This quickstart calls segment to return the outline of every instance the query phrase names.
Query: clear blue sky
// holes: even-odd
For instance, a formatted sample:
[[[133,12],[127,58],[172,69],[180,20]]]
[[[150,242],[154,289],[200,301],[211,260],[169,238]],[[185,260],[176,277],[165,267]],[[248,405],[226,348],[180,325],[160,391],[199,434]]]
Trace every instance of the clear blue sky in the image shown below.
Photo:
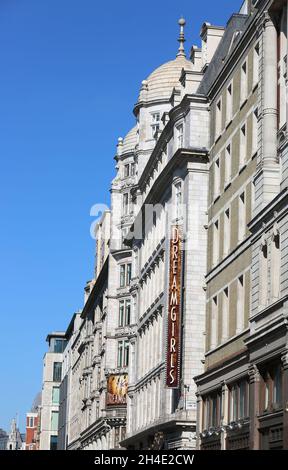
[[[114,172],[115,145],[119,136],[124,136],[134,124],[132,108],[136,100],[141,82],[151,71],[164,62],[174,58],[177,51],[178,19],[182,14],[186,19],[186,48],[199,43],[199,30],[204,21],[224,26],[232,12],[240,9],[241,0],[206,0],[202,2],[166,0],[138,2],[134,0],[0,0],[0,210],[1,220],[0,243],[0,306],[1,318],[0,341],[0,427],[8,430],[11,418],[18,412],[23,431],[25,414],[30,408],[34,397],[41,387],[42,359],[46,348],[45,339],[48,331],[65,329],[73,312],[82,306],[84,285],[93,273],[94,242],[90,237],[90,207],[96,203],[109,203],[109,188]]]

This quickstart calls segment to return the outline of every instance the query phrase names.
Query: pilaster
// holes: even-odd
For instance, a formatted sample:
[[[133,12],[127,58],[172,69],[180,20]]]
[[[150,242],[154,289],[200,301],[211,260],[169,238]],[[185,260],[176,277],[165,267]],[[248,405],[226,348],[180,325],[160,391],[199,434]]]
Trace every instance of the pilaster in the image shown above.
[[[258,429],[258,416],[260,409],[260,396],[261,376],[258,369],[256,365],[252,364],[249,369],[249,382],[250,380],[249,389],[249,393],[250,401],[249,405],[250,423],[250,450],[260,450],[260,435]]]

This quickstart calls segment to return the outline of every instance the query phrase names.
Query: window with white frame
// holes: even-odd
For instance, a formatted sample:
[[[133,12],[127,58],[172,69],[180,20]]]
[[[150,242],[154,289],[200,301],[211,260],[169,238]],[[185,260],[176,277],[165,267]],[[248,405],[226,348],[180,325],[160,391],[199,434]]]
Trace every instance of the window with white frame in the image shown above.
[[[226,98],[226,125],[227,125],[231,122],[233,115],[233,86],[232,82],[228,85],[227,89]]]
[[[260,49],[259,42],[255,47],[253,53],[253,88],[255,88],[259,81],[259,67],[260,59],[259,61],[260,55]]]
[[[230,250],[230,246],[231,230],[230,211],[229,207],[224,213],[224,241],[223,252],[224,256],[227,256],[229,254]]]
[[[211,316],[211,324],[210,329],[211,327],[210,338],[210,348],[212,349],[216,347],[217,346],[218,338],[218,297],[216,296],[212,299]]]
[[[245,237],[246,231],[246,199],[245,192],[244,192],[239,196],[238,201],[238,241],[239,243],[243,241]]]
[[[216,110],[215,129],[215,139],[216,139],[220,136],[222,129],[222,99],[219,99],[216,105]]]
[[[225,152],[225,186],[226,186],[231,182],[231,178],[232,160],[232,145],[231,143],[226,147]]]
[[[245,303],[245,295],[244,280],[244,276],[242,275],[238,278],[237,283],[237,304],[236,325],[236,334],[237,334],[243,331],[244,327],[244,323]]]
[[[29,417],[28,420],[28,427],[30,428],[34,428],[34,417]]]
[[[258,108],[257,108],[253,111],[252,118],[252,156],[256,154],[258,150]]]
[[[220,192],[220,157],[216,158],[214,165],[214,199],[215,199],[219,196]]]
[[[243,124],[240,130],[240,140],[239,159],[239,168],[241,169],[245,163],[246,159],[247,145],[247,133],[246,124]]]
[[[131,277],[132,267],[131,263],[127,263],[129,264],[124,264],[120,265],[120,287],[125,287],[130,285],[131,281]]]
[[[156,112],[151,114],[151,128],[152,138],[155,138],[160,128],[160,112]]]
[[[248,90],[248,78],[247,61],[245,61],[242,66],[241,69],[241,104],[242,104],[247,100]]]
[[[117,365],[119,368],[124,367],[128,367],[129,363],[129,341],[127,340],[122,340],[118,342],[118,350]]]
[[[121,300],[119,303],[119,327],[123,327],[128,326],[130,325],[131,317],[131,303],[130,299],[124,299],[126,300]]]
[[[217,219],[213,225],[213,266],[214,266],[218,263],[219,257],[219,222]]]

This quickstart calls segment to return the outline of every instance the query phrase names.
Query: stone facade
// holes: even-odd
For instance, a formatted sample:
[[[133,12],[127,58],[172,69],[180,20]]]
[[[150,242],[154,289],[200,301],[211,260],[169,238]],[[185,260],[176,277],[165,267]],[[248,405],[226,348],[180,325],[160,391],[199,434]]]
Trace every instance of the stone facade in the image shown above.
[[[43,377],[40,416],[40,450],[57,450],[59,414],[59,404],[60,386],[62,378],[62,370],[63,352],[65,348],[66,341],[64,332],[53,332],[47,336],[47,340],[49,348],[48,352],[45,353],[43,367]]]
[[[134,111],[135,125],[123,140],[119,137],[116,156],[116,174],[111,186],[111,209],[104,212],[96,227],[96,257],[94,278],[85,287],[84,307],[66,337],[60,411],[59,448],[98,450],[125,448],[130,449],[248,449],[287,448],[287,297],[287,185],[288,165],[286,88],[287,84],[287,2],[283,0],[246,0],[238,13],[232,15],[225,28],[204,23],[200,31],[201,47],[192,46],[189,60],[185,56],[184,19],[180,20],[179,49],[176,58],[158,68],[143,81]],[[173,227],[181,232],[181,277],[176,289],[180,298],[177,337],[171,339],[169,326],[171,284],[174,270],[171,234]],[[177,387],[169,387],[167,371],[170,363],[177,371]],[[172,363],[177,346],[180,356],[179,364]]]
[[[207,88],[213,114],[212,129],[209,218],[210,235],[208,246],[207,300],[208,306],[206,318],[207,334],[205,361],[205,373],[196,378],[198,389],[198,446],[202,449],[287,449],[287,336],[285,302],[287,277],[285,268],[287,220],[285,216],[287,204],[285,194],[286,182],[286,132],[287,112],[286,108],[287,16],[287,2],[258,1],[247,3],[249,17],[243,18],[242,33],[237,44],[213,78],[217,85],[211,82]],[[232,107],[227,120],[227,108]],[[228,168],[230,182],[225,176]]]

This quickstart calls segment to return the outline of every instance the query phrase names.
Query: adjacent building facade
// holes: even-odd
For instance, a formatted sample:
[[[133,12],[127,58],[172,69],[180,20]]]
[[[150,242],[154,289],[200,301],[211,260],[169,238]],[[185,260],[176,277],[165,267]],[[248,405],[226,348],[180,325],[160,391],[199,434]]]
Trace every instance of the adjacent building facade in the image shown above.
[[[58,434],[59,411],[60,386],[62,378],[62,372],[63,352],[66,345],[65,332],[53,332],[47,336],[47,341],[49,349],[44,355],[43,374],[42,396],[41,401],[40,442],[40,450],[57,450]]]
[[[209,97],[212,115],[210,135],[211,135],[209,201],[209,224],[207,292],[205,373],[196,378],[198,389],[198,406],[199,448],[204,449],[287,449],[287,331],[285,305],[287,279],[286,272],[286,156],[287,136],[286,132],[287,114],[287,2],[267,1],[247,2],[244,14],[233,16],[229,23],[218,51],[219,61],[215,58],[213,77],[209,77],[209,69],[200,87]],[[232,52],[224,41],[234,23],[238,32]],[[220,57],[226,59],[220,65]]]
[[[46,353],[43,391],[41,427],[42,445],[51,447],[57,434],[48,427],[55,409],[51,402],[52,390],[56,386],[51,377],[51,363],[62,362],[58,448],[96,450],[119,449],[190,449],[215,450],[288,448],[287,281],[287,177],[288,173],[287,122],[287,0],[245,0],[239,12],[232,15],[225,28],[204,23],[200,31],[201,47],[192,46],[188,59],[185,52],[184,19],[180,20],[179,48],[176,58],[159,67],[143,81],[134,111],[135,125],[124,139],[118,139],[116,158],[116,175],[111,186],[111,209],[105,211],[95,227],[96,257],[94,278],[86,284],[83,310],[73,317],[66,333],[60,334],[65,347],[58,359]],[[58,336],[49,335],[49,344]]]

